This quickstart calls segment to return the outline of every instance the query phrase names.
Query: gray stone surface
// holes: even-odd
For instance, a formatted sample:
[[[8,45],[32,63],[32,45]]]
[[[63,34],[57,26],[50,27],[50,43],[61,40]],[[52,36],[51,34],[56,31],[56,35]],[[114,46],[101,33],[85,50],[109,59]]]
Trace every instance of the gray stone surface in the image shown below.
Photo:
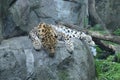
[[[30,31],[33,27],[38,25],[39,22],[44,22],[52,24],[55,24],[56,21],[59,21],[72,23],[76,24],[79,23],[79,18],[78,20],[79,14],[79,10],[81,5],[79,0],[74,0],[77,2],[72,2],[60,0],[7,0],[9,1],[4,1],[1,3],[0,4],[2,4],[2,7],[5,7],[2,9],[3,14],[5,14],[3,20],[4,21],[3,26],[3,31],[5,38],[8,37],[6,38],[12,37],[17,35],[21,35],[20,33],[21,31],[21,33]],[[20,29],[19,31],[16,29]],[[12,33],[13,32],[15,33]]]
[[[15,0],[2,0],[4,1],[0,1],[0,38],[1,36],[5,38],[9,38],[15,36],[17,36],[23,34],[23,32],[19,27],[19,25],[18,27],[14,21],[13,16],[13,14],[9,11],[11,10],[9,10],[12,5],[13,7],[13,4],[17,1]]]
[[[109,28],[111,30],[113,30],[119,28],[120,28],[120,21],[119,23],[120,19],[120,0],[115,0],[117,1],[111,0],[96,0],[96,8],[97,12],[103,21],[103,23],[104,21],[108,29]]]
[[[26,1],[22,0],[17,0],[15,4],[10,8],[10,12],[13,14],[13,18],[16,24],[16,25],[20,26],[23,30],[25,30],[29,31],[31,28],[32,27],[36,26],[40,21],[43,22],[52,23],[50,24],[55,24],[55,21],[60,21],[73,23],[77,23],[78,21],[78,16],[80,4],[66,1],[60,0],[24,0]]]
[[[3,35],[3,37],[8,38],[20,35],[27,34],[24,32],[26,32],[30,31],[33,27],[38,25],[39,22],[44,22],[52,24],[55,24],[56,21],[58,21],[70,23],[76,24],[83,28],[84,27],[87,25],[87,16],[89,15],[87,9],[84,7],[87,7],[86,2],[88,1],[82,0],[4,0],[0,2],[0,7],[1,5],[0,12],[1,10],[0,17],[3,19],[1,20],[0,21],[0,35]],[[120,18],[120,5],[119,7],[120,2],[119,0],[113,1],[115,0],[96,0],[96,6],[97,12],[103,21],[107,26],[109,28],[116,28],[120,27],[120,22],[119,24]],[[3,23],[2,27],[1,29],[1,25]]]
[[[88,49],[81,41],[77,40],[75,40],[75,44],[74,42],[75,48],[73,54],[68,53],[63,42],[61,41],[59,41],[57,46],[56,49],[56,53],[54,58],[49,57],[47,52],[43,49],[42,49],[39,51],[35,51],[32,46],[30,39],[26,36],[22,37],[20,37],[12,38],[7,40],[3,40],[0,46],[0,80],[94,80],[95,78],[95,68],[94,64],[93,57],[90,53]]]

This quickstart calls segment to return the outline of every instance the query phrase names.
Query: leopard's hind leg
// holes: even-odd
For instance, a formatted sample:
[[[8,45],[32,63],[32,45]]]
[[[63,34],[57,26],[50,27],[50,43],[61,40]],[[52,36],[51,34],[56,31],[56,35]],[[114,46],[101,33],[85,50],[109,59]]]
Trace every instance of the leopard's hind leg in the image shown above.
[[[65,36],[64,39],[65,44],[66,48],[69,53],[73,53],[74,49],[73,39],[68,36]]]

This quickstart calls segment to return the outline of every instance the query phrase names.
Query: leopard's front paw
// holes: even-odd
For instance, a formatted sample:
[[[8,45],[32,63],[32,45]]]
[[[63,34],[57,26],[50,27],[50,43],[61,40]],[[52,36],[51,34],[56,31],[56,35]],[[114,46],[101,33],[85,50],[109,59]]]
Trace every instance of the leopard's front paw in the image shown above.
[[[37,41],[33,41],[32,44],[35,50],[39,51],[41,49],[42,45],[39,41],[35,40]]]

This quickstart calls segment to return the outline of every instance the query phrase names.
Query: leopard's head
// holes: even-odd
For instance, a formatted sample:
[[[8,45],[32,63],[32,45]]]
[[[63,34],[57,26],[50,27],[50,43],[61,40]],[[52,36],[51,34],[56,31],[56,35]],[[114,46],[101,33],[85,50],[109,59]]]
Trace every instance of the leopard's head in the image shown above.
[[[51,26],[45,23],[40,23],[37,28],[38,28],[37,31],[38,33],[37,34],[40,39],[41,39],[43,47],[47,49],[49,51],[49,55],[52,56],[54,56],[56,43],[57,43],[57,38],[55,32]]]
[[[45,35],[46,31],[46,24],[44,23],[40,23],[37,28],[37,35],[41,37]]]

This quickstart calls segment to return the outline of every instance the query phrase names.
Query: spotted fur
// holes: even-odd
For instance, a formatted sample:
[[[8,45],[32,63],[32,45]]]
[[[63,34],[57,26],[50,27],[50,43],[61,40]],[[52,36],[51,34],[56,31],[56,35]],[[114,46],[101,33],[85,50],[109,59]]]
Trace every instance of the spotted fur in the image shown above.
[[[32,44],[33,42],[33,46],[37,51],[39,49],[40,51],[41,47],[41,46],[45,48],[49,53],[50,56],[54,56],[56,43],[57,43],[57,38],[55,32],[51,26],[44,23],[39,24],[37,27],[36,27],[30,31],[29,35],[31,36]],[[38,42],[38,44],[35,43]]]
[[[54,56],[56,44],[58,39],[60,39],[64,40],[65,44],[66,47],[69,52],[72,53],[74,51],[73,38],[76,38],[84,40],[90,47],[91,51],[95,45],[94,41],[93,41],[91,36],[88,35],[83,32],[77,31],[66,27],[62,25],[52,25],[44,23],[40,23],[38,26],[31,30],[29,34],[30,34],[33,45],[34,48],[37,49],[42,47],[40,46],[42,46],[49,51],[51,56]],[[95,52],[96,49],[94,49],[93,54],[96,54],[96,50]],[[39,42],[38,43],[38,44],[35,43]],[[34,37],[33,35],[34,33]]]

